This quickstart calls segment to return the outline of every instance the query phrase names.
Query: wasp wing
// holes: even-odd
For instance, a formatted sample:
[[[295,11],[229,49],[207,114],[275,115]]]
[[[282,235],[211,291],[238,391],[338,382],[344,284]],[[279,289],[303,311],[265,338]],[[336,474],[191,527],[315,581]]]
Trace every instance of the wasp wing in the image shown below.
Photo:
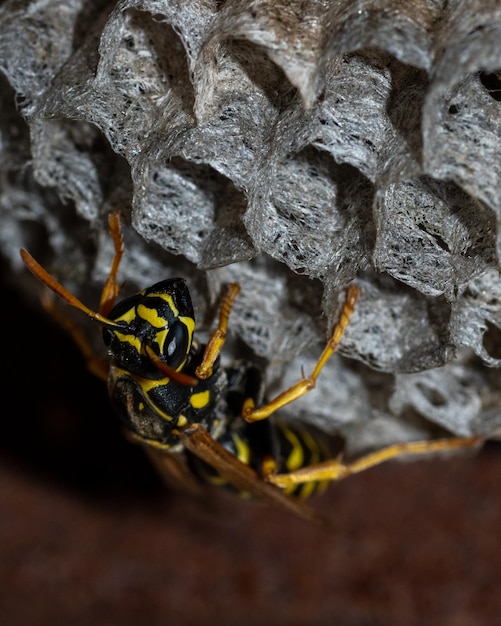
[[[303,518],[325,526],[331,526],[330,522],[302,502],[287,495],[279,488],[261,479],[254,469],[242,462],[217,441],[213,439],[203,426],[196,424],[182,430],[179,434],[181,440],[186,449],[212,467],[225,479],[241,491],[248,492],[255,497],[270,502]]]

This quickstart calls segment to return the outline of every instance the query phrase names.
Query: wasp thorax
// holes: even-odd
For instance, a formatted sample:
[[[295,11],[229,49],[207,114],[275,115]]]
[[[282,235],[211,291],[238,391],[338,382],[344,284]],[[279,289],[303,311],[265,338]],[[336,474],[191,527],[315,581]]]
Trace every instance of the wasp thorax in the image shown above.
[[[157,379],[163,376],[148,354],[151,350],[164,364],[178,371],[185,363],[191,348],[195,323],[191,299],[185,282],[181,279],[170,279],[156,284],[118,303],[109,314],[109,319],[118,324],[120,328],[110,326],[103,329],[103,339],[108,348],[109,354],[116,365],[130,372],[140,376]]]

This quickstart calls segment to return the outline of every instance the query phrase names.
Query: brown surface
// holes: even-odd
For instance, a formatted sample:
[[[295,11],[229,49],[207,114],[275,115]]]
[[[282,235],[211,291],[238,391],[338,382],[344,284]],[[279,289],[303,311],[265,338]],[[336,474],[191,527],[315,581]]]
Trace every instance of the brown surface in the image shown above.
[[[71,343],[41,317],[25,311],[12,293],[6,292],[13,308],[3,309],[4,345],[8,372],[4,385],[3,434],[0,447],[0,621],[11,626],[70,624],[74,626],[226,624],[321,625],[361,626],[390,625],[465,626],[501,623],[500,575],[501,571],[501,455],[494,445],[475,458],[383,466],[335,486],[314,504],[337,520],[339,532],[329,534],[279,511],[226,498],[203,504],[163,489],[138,449],[124,442],[108,405],[104,385],[86,374]]]

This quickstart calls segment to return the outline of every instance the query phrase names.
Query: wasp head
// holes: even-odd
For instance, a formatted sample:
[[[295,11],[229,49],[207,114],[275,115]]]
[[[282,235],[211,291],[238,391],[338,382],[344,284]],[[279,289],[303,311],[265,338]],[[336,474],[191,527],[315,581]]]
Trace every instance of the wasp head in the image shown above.
[[[108,316],[113,325],[103,327],[103,338],[111,358],[115,365],[133,374],[147,378],[159,379],[164,374],[159,370],[158,360],[172,370],[179,371],[185,364],[191,349],[195,324],[193,307],[187,286],[184,280],[179,277],[160,282],[118,303],[111,311]]]

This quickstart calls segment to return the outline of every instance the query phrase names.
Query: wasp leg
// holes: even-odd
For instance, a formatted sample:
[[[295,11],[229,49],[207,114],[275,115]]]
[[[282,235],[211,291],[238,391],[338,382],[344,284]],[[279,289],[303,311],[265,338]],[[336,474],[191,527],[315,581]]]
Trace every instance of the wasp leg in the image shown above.
[[[253,422],[267,418],[279,409],[303,396],[314,388],[316,384],[316,380],[328,360],[336,350],[354,311],[355,305],[360,293],[359,286],[353,285],[348,288],[345,301],[338,322],[335,327],[331,337],[319,358],[313,371],[310,376],[303,378],[293,385],[278,395],[262,407],[256,408],[252,399],[250,398],[245,401],[242,413],[243,418],[249,422]]]
[[[341,480],[353,474],[361,472],[391,459],[406,457],[475,446],[482,442],[482,437],[470,437],[468,438],[450,438],[431,441],[424,441],[397,443],[378,450],[350,463],[344,463],[339,458],[302,468],[295,471],[283,474],[268,474],[266,479],[273,484],[282,488],[309,482],[324,481],[336,481]]]
[[[81,328],[70,317],[57,307],[51,298],[46,293],[41,296],[42,304],[46,310],[66,331],[72,338],[82,353],[87,363],[89,370],[102,379],[106,380],[108,375],[108,366],[107,362],[96,355],[90,346],[86,337]],[[20,253],[23,260],[30,271],[43,283],[73,307],[80,309],[92,318],[100,321],[103,320],[109,322],[97,313],[91,310],[82,303],[59,283],[25,250],[21,249]]]
[[[121,229],[120,216],[119,211],[113,211],[108,218],[109,231],[113,241],[114,247],[114,255],[108,277],[103,287],[101,295],[99,308],[98,310],[100,314],[106,317],[113,307],[119,291],[117,280],[118,271],[124,250],[123,237]]]
[[[23,260],[30,271],[42,282],[70,305],[81,310],[97,321],[111,323],[105,317],[113,307],[119,288],[116,280],[119,266],[123,253],[123,239],[121,231],[119,211],[115,211],[109,215],[109,229],[114,245],[114,256],[108,277],[102,291],[98,313],[91,310],[82,303],[57,281],[25,250],[20,251]],[[102,379],[107,380],[109,369],[107,361],[96,354],[91,347],[85,334],[79,325],[60,309],[45,292],[42,296],[42,304],[46,310],[71,337],[81,352],[86,362],[88,369],[95,375]]]
[[[240,286],[236,283],[230,283],[228,287],[227,291],[222,301],[220,306],[218,327],[212,335],[206,346],[201,364],[196,368],[196,376],[200,379],[206,379],[212,374],[213,366],[224,344],[226,337],[229,318],[234,302],[240,291]]]
[[[91,373],[105,381],[107,380],[109,372],[109,364],[107,360],[102,358],[95,353],[81,327],[74,320],[55,304],[54,300],[46,290],[41,294],[41,301],[44,308],[47,312],[64,330],[69,335],[80,351],[86,363],[87,367]]]

